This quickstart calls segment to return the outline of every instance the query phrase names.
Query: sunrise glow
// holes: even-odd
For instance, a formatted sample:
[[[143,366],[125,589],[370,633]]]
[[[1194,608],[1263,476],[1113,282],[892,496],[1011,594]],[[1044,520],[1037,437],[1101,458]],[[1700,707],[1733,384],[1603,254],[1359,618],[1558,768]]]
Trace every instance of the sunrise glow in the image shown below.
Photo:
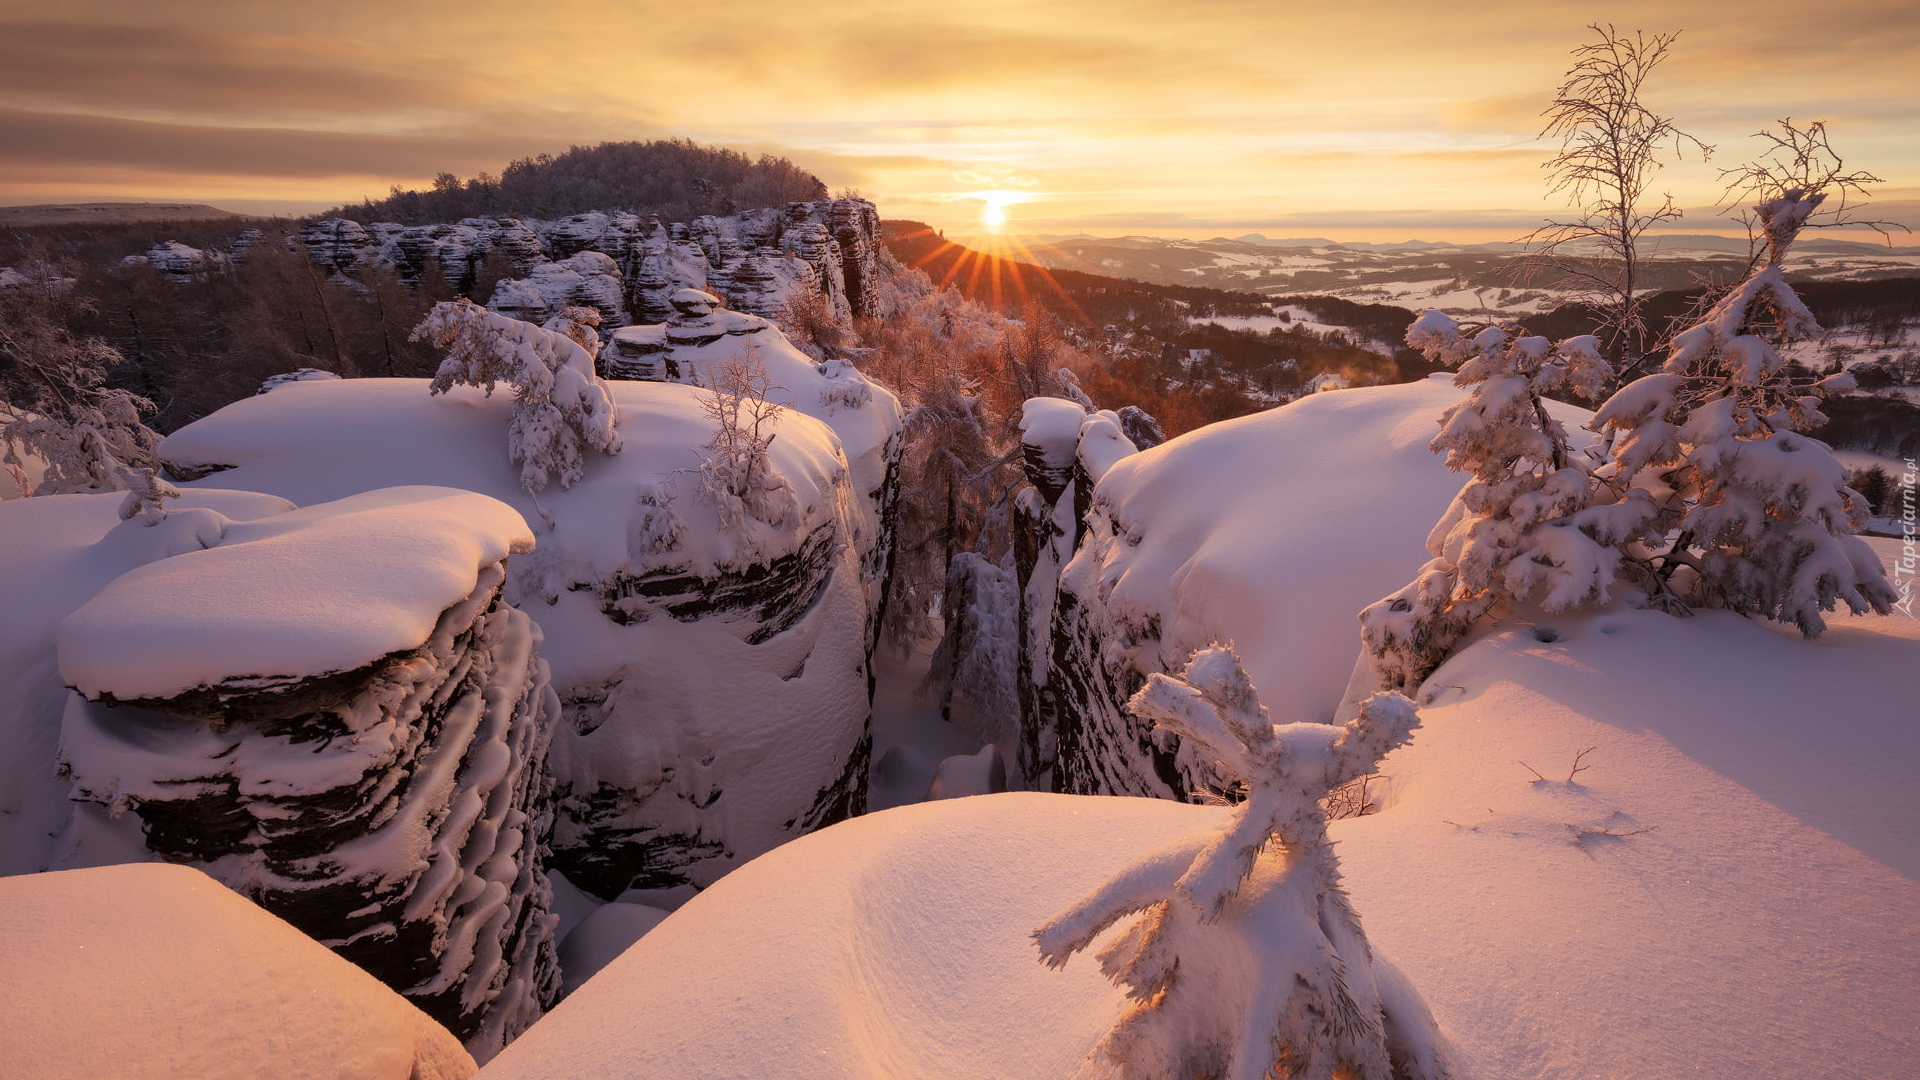
[[[789,157],[836,189],[856,188],[892,216],[952,228],[1056,233],[1498,239],[1524,233],[1565,205],[1542,185],[1540,118],[1588,21],[1681,32],[1671,59],[1645,86],[1647,102],[1720,151],[1670,163],[1657,182],[1688,210],[1687,229],[1732,228],[1707,211],[1719,193],[1718,168],[1752,155],[1751,134],[1779,117],[1827,118],[1850,163],[1887,179],[1873,194],[1879,215],[1920,222],[1920,115],[1912,95],[1920,51],[1913,10],[1866,0],[1816,6],[1761,0],[1733,20],[1704,0],[1646,9],[1604,3],[1578,12],[1506,2],[1479,12],[1477,29],[1448,7],[1397,2],[1301,10],[1265,5],[1062,2],[1048,5],[790,4],[750,0],[684,29],[637,67],[621,51],[515,50],[505,65],[501,45],[525,32],[523,8],[497,0],[477,0],[452,21],[427,8],[326,0],[313,7],[168,8],[117,2],[5,19],[0,70],[0,203],[123,198],[204,200],[243,209],[319,209],[404,187],[429,188],[438,173],[497,175],[510,160],[608,140],[678,137]],[[664,13],[655,5],[583,0],[566,17],[606,41],[657,41]],[[1472,59],[1497,25],[1500,63]],[[962,192],[1022,195],[982,204]]]

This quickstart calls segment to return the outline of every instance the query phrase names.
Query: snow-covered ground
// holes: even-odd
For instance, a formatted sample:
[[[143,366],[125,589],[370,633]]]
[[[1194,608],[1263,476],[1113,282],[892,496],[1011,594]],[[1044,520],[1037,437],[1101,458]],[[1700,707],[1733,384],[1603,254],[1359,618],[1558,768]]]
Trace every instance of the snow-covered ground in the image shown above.
[[[1920,749],[1907,673],[1920,661],[1920,624],[1904,616],[1843,618],[1818,642],[1719,612],[1682,620],[1648,612],[1616,611],[1509,626],[1469,647],[1428,683],[1434,699],[1412,744],[1386,759],[1378,814],[1333,823],[1350,891],[1372,941],[1410,977],[1456,1045],[1468,1075],[1493,1078],[1884,1077],[1906,1075],[1920,1047],[1911,1019],[1920,1008],[1920,855],[1912,838],[1920,797],[1903,775]],[[1164,842],[1216,825],[1222,809],[1154,800],[1019,793],[901,807],[843,824],[788,845],[741,869],[674,914],[484,1070],[483,1077],[1069,1076],[1125,1003],[1085,957],[1055,972],[1042,967],[1027,933],[1131,858]]]
[[[1425,684],[1424,724],[1371,786],[1381,812],[1332,824],[1351,893],[1372,942],[1410,978],[1455,1044],[1465,1075],[1496,1078],[1883,1077],[1906,1074],[1920,1047],[1910,1019],[1920,1008],[1919,790],[1904,775],[1920,749],[1910,674],[1920,662],[1920,623],[1908,615],[1837,617],[1821,639],[1719,611],[1681,618],[1617,607],[1577,616],[1516,616],[1467,646]],[[800,1076],[1071,1076],[1126,1003],[1085,957],[1053,972],[1040,966],[1029,932],[1139,854],[1218,824],[1222,810],[1157,800],[1018,793],[897,807],[808,836],[749,864],[678,910],[487,1068],[486,1076]],[[1421,449],[1440,410],[1459,393],[1439,378],[1413,386],[1338,393],[1263,419],[1301,425],[1303,449],[1250,500],[1228,449],[1252,417],[1126,460],[1102,484],[1127,544],[1125,568],[1100,590],[1110,601],[1175,596],[1158,621],[1168,641],[1234,637],[1278,721],[1324,716],[1338,698],[1357,645],[1345,596],[1398,557],[1384,535],[1377,551],[1331,525],[1325,551],[1313,547],[1314,521],[1360,514],[1349,493],[1375,505],[1376,532],[1399,533],[1458,483]],[[1216,462],[1171,490],[1151,489],[1151,463],[1174,452]],[[1373,487],[1349,491],[1356,456]],[[1891,569],[1902,547],[1871,541]],[[663,985],[659,971],[694,972]]]
[[[444,1028],[366,973],[198,870],[161,864],[138,864],[0,878],[0,1017],[0,1074],[15,1080],[78,1080],[92,1078],[227,1080],[459,1080],[473,1074],[475,1063]]]

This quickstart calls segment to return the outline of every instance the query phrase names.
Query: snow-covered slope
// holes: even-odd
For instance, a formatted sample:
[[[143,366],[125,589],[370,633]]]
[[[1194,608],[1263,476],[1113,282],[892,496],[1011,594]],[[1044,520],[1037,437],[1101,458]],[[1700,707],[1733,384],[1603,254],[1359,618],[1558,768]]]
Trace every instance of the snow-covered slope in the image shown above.
[[[857,818],[787,845],[745,866],[686,904],[565,1001],[485,1069],[489,1080],[578,1077],[850,1078],[971,1076],[1057,1080],[1072,1071],[1121,1007],[1122,995],[1084,959],[1055,972],[1043,966],[1028,933],[1142,851],[1217,824],[1217,811],[1162,800],[1081,798],[1037,793],[1013,793],[924,803]]]
[[[1210,778],[1201,764],[1170,756],[1119,708],[1151,671],[1177,671],[1194,651],[1216,642],[1234,644],[1277,723],[1331,719],[1359,654],[1356,612],[1404,583],[1427,558],[1422,541],[1463,483],[1428,449],[1441,413],[1461,396],[1448,375],[1419,382],[1315,394],[1281,408],[1200,429],[1113,464],[1097,483],[1083,542],[1061,574],[1048,671],[1036,674],[1059,700],[1056,716],[1028,717],[1025,723],[1059,727],[1052,789],[1091,793],[1182,794]],[[1575,430],[1587,413],[1564,405],[1555,412]],[[1027,737],[1044,744],[1044,731]]]
[[[1912,831],[1920,806],[1906,768],[1920,750],[1910,694],[1897,675],[1920,662],[1920,625],[1905,616],[1840,618],[1819,641],[1721,612],[1681,620],[1648,612],[1623,611],[1509,628],[1468,648],[1434,674],[1422,733],[1387,762],[1383,813],[1336,824],[1346,871],[1374,939],[1400,962],[1486,1077],[1888,1077],[1910,1073],[1920,1042],[1911,1022],[1920,1006],[1920,852]]]
[[[1842,618],[1816,643],[1723,613],[1688,619],[1621,611],[1506,630],[1469,647],[1428,684],[1436,696],[1411,744],[1386,758],[1378,814],[1332,823],[1349,890],[1370,939],[1408,975],[1454,1043],[1468,1075],[1514,1080],[1903,1076],[1919,1053],[1920,886],[1912,832],[1914,789],[1898,775],[1918,750],[1898,674],[1920,661],[1920,625],[1901,616]],[[1217,824],[1224,810],[1163,800],[1010,793],[886,810],[807,837],[748,865],[672,915],[482,1071],[487,1078],[713,1076],[1069,1076],[1126,1003],[1092,963],[1078,958],[1057,972],[1041,967],[1029,931],[1136,855]]]
[[[15,1080],[72,1080],[99,1076],[135,1080],[457,1080],[474,1074],[474,1062],[447,1031],[386,987],[282,921],[195,870],[164,865],[130,865],[0,878],[0,994],[0,1072]]]
[[[573,883],[610,900],[630,888],[684,893],[716,879],[737,862],[863,807],[868,735],[866,649],[873,583],[862,574],[861,555],[878,547],[840,439],[827,425],[791,411],[781,411],[770,450],[772,469],[792,488],[794,515],[779,527],[751,518],[727,529],[699,488],[700,450],[714,434],[697,387],[613,381],[623,451],[589,456],[581,482],[534,497],[521,488],[503,447],[510,401],[462,387],[435,398],[421,380],[347,380],[288,384],[229,407],[170,436],[161,453],[175,473],[208,473],[207,484],[277,493],[307,504],[396,484],[440,484],[491,494],[536,521],[537,550],[515,559],[506,595],[539,623],[563,709],[550,758],[559,813],[554,862]]]

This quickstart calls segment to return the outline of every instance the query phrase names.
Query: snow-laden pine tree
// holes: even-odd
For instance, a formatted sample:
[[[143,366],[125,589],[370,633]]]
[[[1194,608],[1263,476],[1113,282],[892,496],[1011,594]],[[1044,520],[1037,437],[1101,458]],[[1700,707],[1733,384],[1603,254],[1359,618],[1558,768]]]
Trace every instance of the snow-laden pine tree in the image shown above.
[[[616,412],[610,393],[596,375],[593,356],[566,334],[495,313],[464,299],[438,303],[411,335],[448,350],[430,387],[435,395],[459,385],[478,386],[491,395],[496,385],[504,382],[513,390],[514,406],[507,433],[509,460],[521,466],[521,483],[529,493],[538,494],[557,473],[563,488],[570,487],[584,475],[584,451],[590,449],[610,454],[620,451]]]
[[[1842,175],[1818,124],[1805,132],[1787,124],[1775,141],[1798,155],[1777,172],[1758,167],[1743,171],[1765,195],[1752,210],[1764,248],[1743,278],[1675,337],[1663,369],[1627,385],[1601,406],[1593,426],[1614,433],[1612,456],[1601,476],[1610,487],[1657,504],[1662,542],[1643,561],[1655,601],[1677,611],[1685,606],[1725,608],[1794,624],[1809,638],[1824,632],[1824,613],[1843,603],[1854,613],[1888,613],[1895,596],[1876,554],[1854,534],[1867,523],[1867,501],[1846,486],[1847,474],[1827,445],[1802,433],[1826,421],[1818,406],[1823,395],[1853,388],[1851,376],[1797,377],[1782,350],[1821,333],[1815,319],[1783,277],[1783,260],[1791,245],[1834,190],[1857,189],[1860,174]]]
[[[1619,544],[1645,536],[1655,508],[1645,493],[1613,492],[1594,480],[1595,457],[1575,451],[1563,426],[1548,413],[1544,400],[1551,394],[1594,396],[1609,373],[1592,336],[1572,337],[1556,344],[1543,337],[1525,336],[1512,322],[1462,325],[1439,311],[1428,311],[1409,328],[1406,341],[1433,362],[1459,366],[1454,382],[1471,393],[1444,413],[1429,449],[1446,455],[1446,467],[1471,476],[1426,540],[1431,559],[1408,585],[1360,612],[1363,642],[1380,686],[1411,691],[1446,658],[1476,620],[1505,604],[1532,599],[1550,611],[1608,599],[1620,566]]]
[[[1232,648],[1216,645],[1194,655],[1180,678],[1154,673],[1128,708],[1217,758],[1223,772],[1244,782],[1246,796],[1219,831],[1182,838],[1137,859],[1033,932],[1044,962],[1057,968],[1123,918],[1139,915],[1098,954],[1103,973],[1125,989],[1132,1002],[1090,1054],[1091,1073],[1131,1080],[1261,1080],[1272,1077],[1434,1080],[1452,1075],[1446,1044],[1424,1003],[1399,972],[1371,949],[1342,885],[1322,803],[1332,789],[1367,772],[1419,724],[1414,704],[1395,692],[1375,694],[1345,726],[1315,723],[1274,726]]]

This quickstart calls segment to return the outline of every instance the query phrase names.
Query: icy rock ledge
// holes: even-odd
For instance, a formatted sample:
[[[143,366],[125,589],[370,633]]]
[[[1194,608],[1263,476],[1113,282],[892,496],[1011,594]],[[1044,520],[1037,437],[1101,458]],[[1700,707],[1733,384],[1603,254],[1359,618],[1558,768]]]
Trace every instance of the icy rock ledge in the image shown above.
[[[379,978],[447,1026],[483,1061],[539,1016],[558,991],[549,886],[541,862],[552,819],[543,764],[558,706],[532,620],[500,602],[508,552],[529,548],[533,539],[516,511],[488,497],[446,488],[388,488],[207,533],[211,546],[147,564],[114,581],[60,624],[60,670],[75,690],[62,724],[60,759],[88,828],[126,830],[129,810],[149,851],[167,860],[194,863]]]

